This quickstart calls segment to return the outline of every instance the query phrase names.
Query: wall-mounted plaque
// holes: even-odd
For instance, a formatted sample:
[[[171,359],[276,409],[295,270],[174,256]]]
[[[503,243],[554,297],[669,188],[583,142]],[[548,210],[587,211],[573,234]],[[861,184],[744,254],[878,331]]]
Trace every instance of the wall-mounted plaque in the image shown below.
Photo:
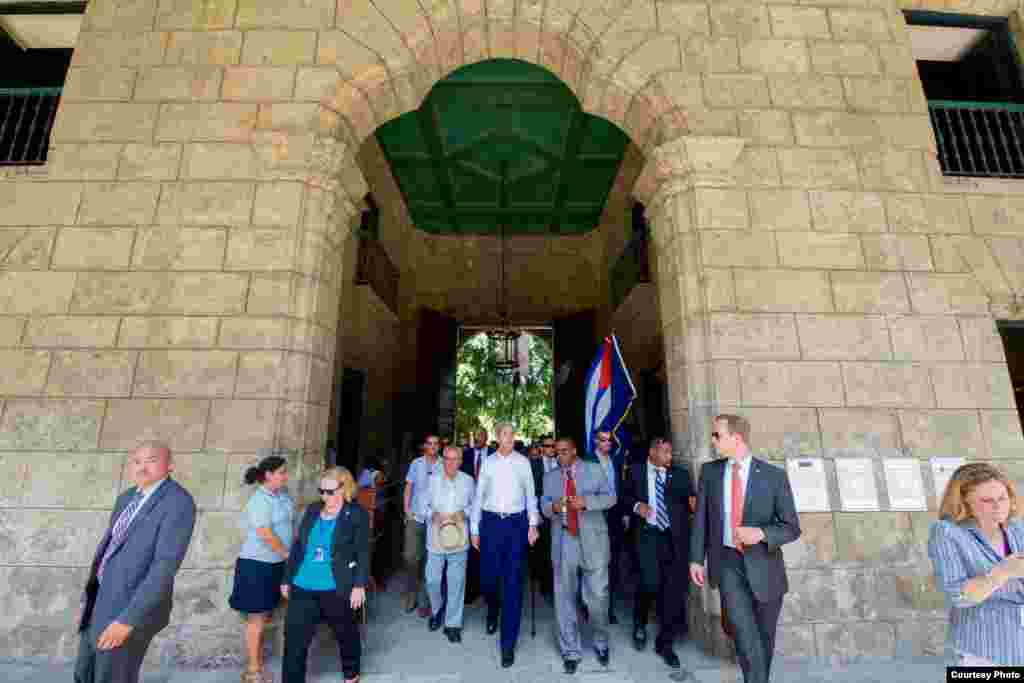
[[[823,458],[795,458],[787,461],[787,472],[794,495],[797,512],[827,512],[831,510]]]
[[[842,509],[846,511],[872,511],[879,510],[878,495],[871,458],[836,458],[835,463]]]
[[[897,458],[887,458],[883,460],[884,470],[890,505],[891,510],[927,510],[927,501],[919,461],[915,459]]]
[[[941,502],[947,483],[957,468],[964,464],[964,458],[956,457],[936,457],[931,459],[931,463],[937,501]]]

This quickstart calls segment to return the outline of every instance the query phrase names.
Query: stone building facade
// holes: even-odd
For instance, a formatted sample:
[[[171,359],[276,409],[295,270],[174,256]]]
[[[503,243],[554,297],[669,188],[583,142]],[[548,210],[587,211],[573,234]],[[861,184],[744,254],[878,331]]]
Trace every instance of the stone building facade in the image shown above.
[[[0,184],[0,605],[0,652],[20,656],[71,656],[77,646],[72,625],[90,557],[124,477],[125,452],[142,438],[166,438],[176,452],[177,475],[200,503],[198,527],[179,582],[173,622],[150,652],[155,660],[210,663],[239,651],[239,622],[225,605],[237,544],[242,472],[262,447],[289,448],[304,495],[322,457],[338,360],[372,365],[383,348],[395,354],[393,378],[409,363],[403,321],[419,301],[446,301],[445,286],[416,277],[416,268],[455,249],[415,233],[393,201],[389,249],[404,278],[398,314],[348,287],[355,263],[353,228],[376,173],[366,141],[378,126],[418,106],[433,84],[460,65],[507,56],[539,64],[566,82],[589,112],[612,121],[628,134],[635,149],[635,180],[622,190],[645,203],[652,231],[657,309],[677,455],[696,468],[710,457],[708,420],[716,411],[739,411],[753,420],[755,447],[772,460],[818,455],[826,461],[834,511],[802,514],[803,538],[785,550],[793,589],[782,612],[781,653],[833,657],[941,650],[945,624],[941,601],[931,586],[924,542],[933,511],[892,511],[877,461],[880,512],[840,511],[834,458],[914,458],[931,486],[927,459],[938,455],[995,460],[1024,475],[1021,427],[996,321],[1016,319],[1024,274],[1024,196],[1021,181],[943,177],[902,9],[917,8],[1018,19],[1018,0],[92,0],[88,3],[44,167],[6,170]],[[693,633],[724,655],[715,594],[694,594]],[[599,231],[595,251],[533,241],[550,258],[608,259],[615,240]],[[390,332],[397,340],[382,348],[342,342]],[[567,294],[592,297],[594,288],[566,279]],[[559,299],[539,288],[537,301]]]

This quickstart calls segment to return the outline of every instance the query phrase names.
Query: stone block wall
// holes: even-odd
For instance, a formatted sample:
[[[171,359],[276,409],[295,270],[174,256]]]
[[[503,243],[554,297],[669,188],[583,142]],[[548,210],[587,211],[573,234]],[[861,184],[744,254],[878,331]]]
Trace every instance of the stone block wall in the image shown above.
[[[0,191],[0,528],[7,550],[0,647],[8,655],[73,655],[72,621],[87,562],[121,488],[125,453],[142,438],[166,438],[178,454],[178,474],[200,502],[199,527],[179,583],[175,620],[152,651],[152,659],[210,664],[238,654],[239,623],[224,607],[237,539],[241,471],[264,445],[293,449],[298,482],[321,462],[338,340],[339,297],[349,262],[345,238],[369,183],[355,155],[375,127],[417,106],[432,84],[456,67],[490,57],[514,57],[542,64],[565,81],[589,111],[624,129],[648,162],[632,193],[647,205],[654,232],[658,298],[677,447],[695,467],[709,456],[708,418],[733,407],[753,418],[756,445],[776,461],[795,455],[927,458],[936,454],[998,460],[1018,469],[1021,435],[994,320],[1016,316],[1021,266],[1019,182],[948,181],[939,175],[928,117],[898,5],[894,0],[751,1],[451,0],[430,3],[315,0],[94,0],[89,4],[44,168],[5,170]],[[784,615],[782,653],[834,656],[934,651],[944,627],[922,554],[929,513],[891,512],[883,487],[880,512],[804,514],[805,537],[786,551],[795,585]],[[956,12],[1006,15],[1020,10],[1018,1],[913,0],[902,5]],[[724,652],[714,595],[696,595],[695,630]]]

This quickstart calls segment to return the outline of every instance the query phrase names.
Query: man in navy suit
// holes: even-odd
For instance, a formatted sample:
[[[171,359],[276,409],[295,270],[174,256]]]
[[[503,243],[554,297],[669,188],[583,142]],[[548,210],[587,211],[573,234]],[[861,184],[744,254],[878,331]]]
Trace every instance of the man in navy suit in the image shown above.
[[[484,428],[475,433],[473,447],[464,449],[463,456],[462,470],[477,482],[483,462],[493,451],[488,445],[488,433]],[[470,546],[466,572],[465,599],[465,604],[474,604],[480,596],[480,555],[479,550]]]
[[[663,438],[654,438],[650,444],[647,462],[634,464],[629,479],[624,485],[623,506],[632,514],[631,521],[635,529],[635,541],[640,583],[634,605],[634,645],[637,650],[645,649],[647,639],[646,628],[651,602],[655,602],[660,630],[655,642],[655,652],[672,668],[679,669],[682,664],[672,648],[677,631],[687,631],[687,612],[689,544],[690,540],[689,501],[694,492],[688,468],[673,464],[672,444]]]
[[[151,640],[169,623],[175,575],[187,552],[195,523],[196,507],[192,496],[168,476],[173,468],[171,450],[164,444],[152,442],[140,445],[129,456],[128,467],[136,485],[117,498],[108,528],[96,551],[83,598],[79,626],[80,642],[74,675],[75,683],[137,683],[141,665]]]
[[[695,584],[703,586],[707,577],[713,588],[718,588],[733,631],[738,660],[746,683],[769,683],[778,620],[784,595],[788,589],[782,546],[799,538],[801,531],[790,484],[786,471],[754,457],[750,449],[750,426],[746,418],[724,413],[713,420],[712,444],[722,457],[702,466],[690,551],[690,575]]]

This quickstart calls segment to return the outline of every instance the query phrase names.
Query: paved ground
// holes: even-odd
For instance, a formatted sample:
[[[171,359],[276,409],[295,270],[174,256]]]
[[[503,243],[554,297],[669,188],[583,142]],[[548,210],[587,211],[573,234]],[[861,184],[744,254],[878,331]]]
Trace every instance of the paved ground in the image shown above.
[[[532,683],[555,679],[572,680],[564,675],[553,636],[553,610],[538,598],[536,638],[531,637],[528,609],[525,615],[514,667],[502,670],[496,636],[486,636],[484,626],[485,610],[481,607],[467,609],[463,642],[459,645],[450,644],[441,632],[429,633],[424,620],[402,613],[394,593],[374,596],[372,619],[365,641],[362,680],[366,683]],[[605,670],[588,651],[574,679],[580,683],[647,683],[675,681],[698,683],[731,683],[743,679],[731,664],[705,655],[689,642],[676,645],[685,673],[673,673],[649,650],[638,654],[632,646],[626,619],[613,628],[611,666]],[[778,661],[773,670],[773,683],[924,683],[945,681],[944,663],[936,658],[924,659],[874,659],[841,666],[819,661],[793,659]],[[0,659],[0,680],[4,683],[69,683],[72,679],[69,667]],[[144,674],[142,683],[238,683],[237,669],[211,671],[169,670]],[[311,667],[310,683],[341,683],[337,659],[327,652],[316,656]],[[279,661],[268,666],[279,682]],[[653,642],[653,627],[648,638]]]

